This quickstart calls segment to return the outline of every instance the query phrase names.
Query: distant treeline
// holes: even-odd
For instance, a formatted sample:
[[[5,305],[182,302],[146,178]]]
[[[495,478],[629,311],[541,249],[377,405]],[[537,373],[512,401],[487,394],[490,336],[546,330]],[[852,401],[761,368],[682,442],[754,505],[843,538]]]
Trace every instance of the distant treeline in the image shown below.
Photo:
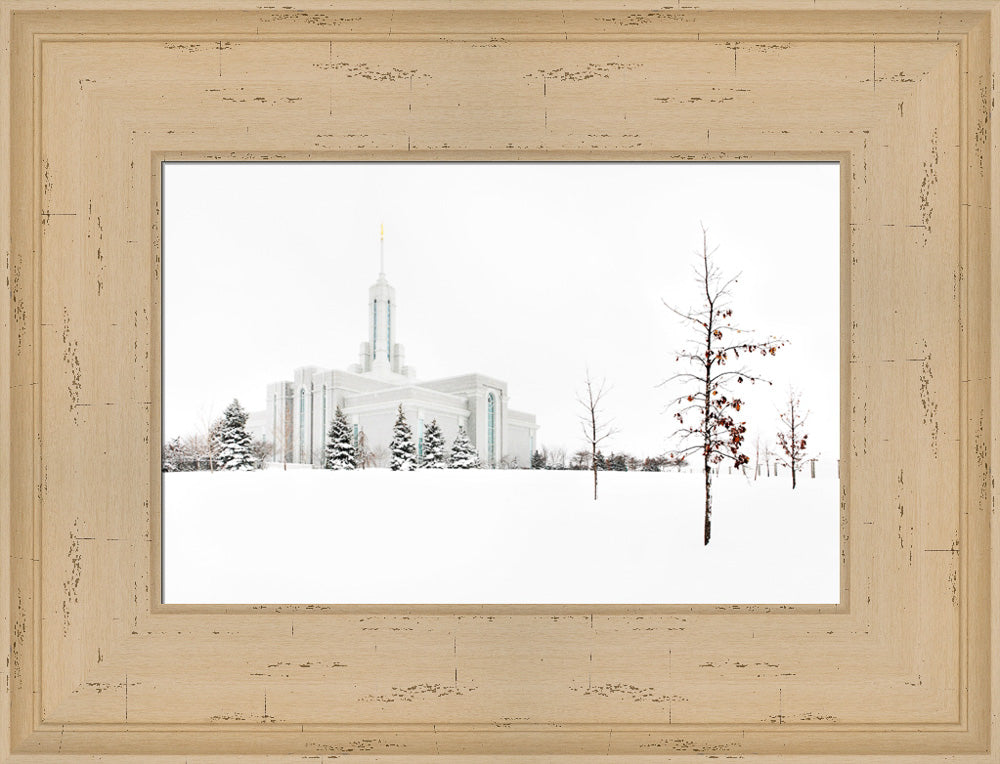
[[[572,470],[590,471],[595,468],[602,471],[634,471],[657,472],[672,470],[678,470],[688,465],[684,460],[663,455],[640,457],[625,453],[610,452],[606,456],[600,450],[593,454],[587,450],[577,451],[567,459],[565,450],[543,448],[532,453],[531,469]]]

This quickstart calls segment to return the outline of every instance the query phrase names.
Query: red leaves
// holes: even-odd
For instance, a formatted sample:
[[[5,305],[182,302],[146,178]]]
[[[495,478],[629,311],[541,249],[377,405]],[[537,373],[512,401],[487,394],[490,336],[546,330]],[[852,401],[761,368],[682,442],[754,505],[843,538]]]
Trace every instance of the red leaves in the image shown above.
[[[707,466],[730,458],[738,467],[748,463],[750,459],[740,452],[745,443],[746,423],[733,419],[736,414],[743,416],[744,400],[728,395],[735,392],[733,384],[756,383],[755,371],[748,365],[743,366],[742,354],[757,354],[774,356],[785,341],[772,337],[755,336],[755,332],[732,325],[733,308],[729,307],[730,297],[728,287],[738,279],[726,279],[712,262],[706,243],[703,259],[704,269],[697,269],[700,285],[705,287],[700,306],[683,312],[670,308],[684,320],[691,336],[685,349],[675,351],[675,363],[683,356],[685,362],[694,367],[690,373],[680,372],[669,379],[682,379],[689,384],[688,392],[678,391],[678,397],[673,399],[676,420],[682,424],[677,434],[691,439],[684,451],[694,454],[702,452]],[[732,371],[723,369],[733,357],[737,360]],[[685,425],[685,417],[692,419],[691,427]]]

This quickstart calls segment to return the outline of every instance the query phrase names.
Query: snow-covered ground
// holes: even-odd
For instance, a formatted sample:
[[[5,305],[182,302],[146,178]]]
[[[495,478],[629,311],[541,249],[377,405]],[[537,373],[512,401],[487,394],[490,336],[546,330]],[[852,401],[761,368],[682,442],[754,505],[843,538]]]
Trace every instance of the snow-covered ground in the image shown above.
[[[712,539],[707,548],[702,543],[703,513],[702,476],[698,473],[600,472],[598,501],[592,499],[592,473],[571,471],[424,470],[401,474],[382,469],[347,472],[280,468],[248,473],[169,473],[164,475],[164,598],[167,603],[830,603],[839,602],[839,480],[804,476],[792,492],[787,475],[753,481],[736,474],[716,477]]]

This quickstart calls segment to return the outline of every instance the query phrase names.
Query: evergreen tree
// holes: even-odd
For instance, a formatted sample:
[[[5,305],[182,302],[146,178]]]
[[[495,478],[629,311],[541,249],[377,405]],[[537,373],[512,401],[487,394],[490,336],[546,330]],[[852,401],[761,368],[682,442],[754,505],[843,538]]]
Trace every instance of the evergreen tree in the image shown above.
[[[400,404],[398,411],[398,417],[393,429],[393,436],[390,446],[391,455],[390,466],[393,471],[409,471],[414,469],[416,465],[416,454],[411,431]]]
[[[161,466],[163,472],[172,472],[181,471],[180,463],[183,457],[183,448],[180,437],[177,437],[164,444],[162,451],[162,459]]]
[[[546,468],[546,459],[544,454],[540,451],[536,450],[531,454],[531,469],[542,469]]]
[[[593,456],[593,469],[603,471],[608,469],[607,461],[602,452],[599,449]]]
[[[606,459],[606,468],[613,471],[627,471],[628,469],[627,458],[625,454],[613,454]]]
[[[460,427],[457,434],[451,449],[451,468],[463,469],[479,468],[480,464],[477,452],[472,445],[464,429]]]
[[[325,451],[324,468],[334,470],[350,470],[356,468],[356,453],[351,430],[346,418],[338,405],[328,432]]]
[[[246,428],[248,414],[235,398],[232,403],[226,408],[221,419],[216,423],[214,436],[218,446],[216,465],[223,470],[253,470],[257,468],[257,460],[254,454],[250,435]]]
[[[442,469],[447,467],[445,455],[444,440],[441,430],[435,419],[425,428],[424,437],[423,458],[420,466],[423,468],[438,469]]]

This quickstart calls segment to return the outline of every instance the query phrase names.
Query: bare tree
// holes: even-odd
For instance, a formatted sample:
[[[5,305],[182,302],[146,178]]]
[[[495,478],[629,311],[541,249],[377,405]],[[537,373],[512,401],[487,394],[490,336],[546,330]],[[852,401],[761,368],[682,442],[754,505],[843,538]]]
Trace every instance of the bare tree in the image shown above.
[[[598,445],[618,432],[610,420],[606,420],[602,408],[602,400],[609,390],[603,378],[598,385],[593,382],[588,368],[585,377],[585,393],[577,399],[586,412],[579,417],[584,437],[589,447],[591,465],[594,483],[594,499],[597,500],[598,486]]]
[[[359,429],[356,447],[356,463],[359,468],[363,469],[367,468],[372,460],[372,455],[368,447],[368,439],[363,429]]]
[[[372,448],[369,449],[369,462],[371,466],[383,468],[388,466],[389,462],[389,451],[384,445],[380,444]]]
[[[199,411],[199,424],[198,431],[187,439],[191,448],[198,454],[199,461],[203,460],[208,466],[209,471],[214,472],[219,449],[218,435],[222,422],[221,418],[212,418],[210,406],[202,406]]]
[[[800,394],[790,387],[785,411],[780,416],[782,426],[777,435],[778,441],[785,455],[778,460],[783,466],[788,466],[791,473],[792,488],[796,488],[796,476],[806,460],[810,458],[806,452],[808,435],[804,429],[809,412],[803,413],[800,400]]]
[[[274,444],[262,436],[251,442],[251,448],[257,469],[263,469],[269,455],[273,453]]]
[[[569,468],[572,470],[589,470],[594,460],[589,450],[579,450],[574,453],[570,461]]]
[[[679,448],[670,455],[685,458],[692,454],[701,454],[703,461],[705,505],[704,544],[708,545],[711,535],[712,487],[712,467],[727,459],[738,467],[750,461],[741,451],[745,439],[746,423],[735,419],[745,403],[731,392],[745,382],[769,382],[753,373],[746,365],[730,369],[729,362],[753,353],[772,357],[786,342],[772,336],[764,340],[748,338],[752,331],[740,328],[733,323],[730,288],[737,282],[740,274],[726,278],[712,260],[717,247],[709,251],[706,229],[702,226],[703,242],[694,271],[699,294],[699,306],[684,311],[663,303],[682,320],[692,334],[683,348],[677,351],[675,361],[682,361],[695,369],[675,374],[660,384],[683,383],[690,390],[670,402],[680,426],[673,434],[679,441]]]
[[[551,469],[561,469],[565,467],[567,453],[565,447],[548,448],[548,456],[547,463]]]

